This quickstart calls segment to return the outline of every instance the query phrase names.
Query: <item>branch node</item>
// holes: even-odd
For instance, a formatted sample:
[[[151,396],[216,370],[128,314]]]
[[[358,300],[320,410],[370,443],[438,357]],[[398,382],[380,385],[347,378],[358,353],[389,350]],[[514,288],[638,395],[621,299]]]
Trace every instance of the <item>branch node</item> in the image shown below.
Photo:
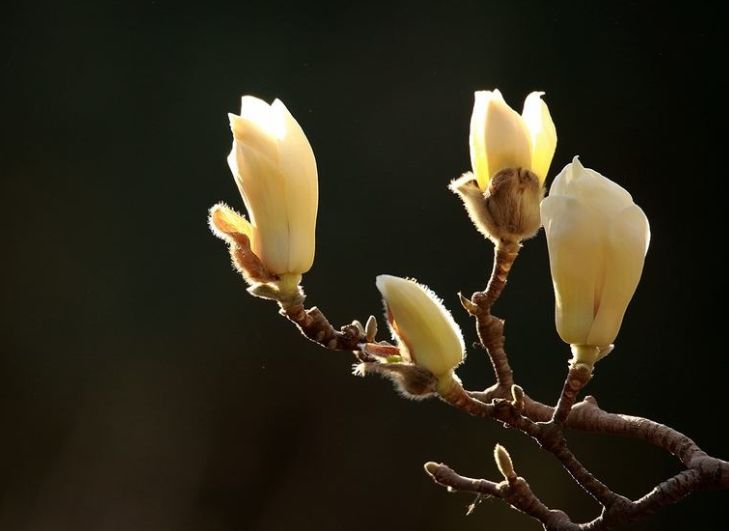
[[[479,313],[480,309],[476,304],[462,294],[462,291],[457,293],[460,302],[462,306],[471,316],[475,316]]]

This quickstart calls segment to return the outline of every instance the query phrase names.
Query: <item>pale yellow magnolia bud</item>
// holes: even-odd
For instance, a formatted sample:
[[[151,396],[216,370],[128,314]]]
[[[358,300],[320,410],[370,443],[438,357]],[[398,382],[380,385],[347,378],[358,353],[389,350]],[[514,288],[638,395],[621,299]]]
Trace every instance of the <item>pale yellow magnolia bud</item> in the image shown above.
[[[454,380],[453,370],[464,360],[465,348],[460,329],[436,295],[426,287],[411,280],[389,275],[379,275],[376,280],[376,284],[383,297],[386,308],[388,322],[403,359],[430,371],[439,381],[440,387],[448,387]]]
[[[541,202],[541,214],[547,238],[556,303],[556,326],[562,339],[573,346],[576,360],[591,363],[608,352],[619,331],[624,314],[640,279],[650,238],[649,223],[643,211],[634,203],[630,194],[622,187],[594,171],[583,167],[576,156],[553,181],[549,196]]]
[[[543,185],[555,151],[557,139],[556,130],[547,106],[541,99],[542,92],[532,92],[526,99],[521,116],[507,104],[498,90],[475,92],[474,107],[471,120],[469,142],[472,168],[480,189],[484,191],[488,188],[491,178],[501,170],[509,168],[520,168],[532,171]]]
[[[243,96],[240,116],[229,114],[234,140],[228,162],[250,217],[250,224],[244,220],[236,222],[248,224],[248,234],[252,250],[269,272],[276,275],[295,276],[308,271],[312,266],[315,249],[315,230],[318,202],[318,185],[316,161],[310,145],[301,127],[280,100],[276,100],[270,105],[260,99],[250,96]]]
[[[496,444],[494,450],[494,458],[500,472],[506,481],[513,482],[517,478],[511,457],[506,449],[501,444]]]

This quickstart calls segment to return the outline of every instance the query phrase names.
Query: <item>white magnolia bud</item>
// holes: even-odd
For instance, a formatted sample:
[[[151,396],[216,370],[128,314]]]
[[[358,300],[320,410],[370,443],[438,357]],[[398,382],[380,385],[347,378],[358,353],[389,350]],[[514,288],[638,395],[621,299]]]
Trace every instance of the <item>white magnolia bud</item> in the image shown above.
[[[379,275],[376,280],[376,284],[383,297],[386,308],[388,322],[394,338],[399,346],[401,355],[406,362],[413,363],[431,372],[445,385],[453,381],[453,371],[464,359],[465,347],[460,329],[442,303],[432,291],[414,281],[390,275]]]
[[[315,248],[315,230],[318,202],[318,186],[316,161],[311,147],[302,129],[281,101],[277,99],[270,105],[260,99],[250,96],[243,96],[240,116],[229,114],[234,140],[228,162],[250,217],[250,223],[241,218],[239,222],[247,225],[252,250],[269,272],[278,275],[299,275],[311,269]]]
[[[480,189],[484,191],[488,188],[491,178],[501,170],[511,168],[520,168],[532,171],[543,185],[555,151],[557,139],[556,130],[547,106],[541,98],[542,92],[533,92],[526,98],[521,116],[505,102],[499,90],[475,92],[475,101],[471,120],[469,142],[472,168]]]
[[[625,311],[635,291],[641,275],[650,237],[649,223],[643,211],[634,203],[630,194],[620,186],[596,172],[583,167],[576,156],[553,181],[549,196],[541,202],[541,215],[547,238],[556,303],[556,326],[562,339],[573,346],[576,358],[592,356],[592,362],[613,343],[619,331]]]

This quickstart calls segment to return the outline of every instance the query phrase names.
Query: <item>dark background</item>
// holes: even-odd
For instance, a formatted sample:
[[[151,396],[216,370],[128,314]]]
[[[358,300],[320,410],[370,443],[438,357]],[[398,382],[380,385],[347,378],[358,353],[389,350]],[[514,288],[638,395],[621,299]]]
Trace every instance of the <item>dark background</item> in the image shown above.
[[[446,184],[469,167],[467,135],[474,90],[499,88],[518,110],[529,91],[544,90],[560,137],[549,180],[574,156],[628,188],[651,220],[653,236],[641,285],[629,310],[614,353],[600,363],[590,389],[605,409],[652,417],[685,432],[712,454],[729,458],[726,439],[721,433],[729,374],[725,351],[726,263],[713,251],[723,245],[726,204],[726,121],[718,79],[726,64],[726,48],[719,32],[728,18],[710,3],[693,2],[679,9],[666,2],[475,2],[378,4],[143,2],[25,2],[3,7],[0,170],[2,270],[0,340],[0,530],[126,531],[538,529],[538,525],[497,502],[483,503],[472,517],[464,517],[470,496],[446,494],[421,471],[425,460],[446,461],[466,475],[499,479],[490,452],[497,441],[507,445],[520,472],[547,503],[585,521],[598,510],[555,463],[522,435],[462,415],[434,400],[419,403],[401,400],[384,380],[352,378],[349,355],[326,352],[302,339],[266,302],[248,297],[220,242],[206,228],[206,210],[220,199],[243,208],[225,161],[231,143],[226,112],[238,112],[241,94],[282,99],[302,124],[316,153],[321,181],[317,259],[305,282],[309,296],[336,324],[381,313],[374,277],[381,272],[416,276],[446,299],[471,343],[476,336],[454,293],[482,288],[491,263],[491,249],[473,229]],[[553,329],[553,299],[543,234],[526,245],[496,312],[507,319],[507,345],[518,380],[536,399],[555,401],[569,356]],[[606,483],[635,498],[680,469],[673,458],[634,440],[574,433],[574,450]],[[633,529],[726,529],[726,492],[694,496]],[[484,353],[473,349],[459,372],[468,387],[483,388],[493,382]]]

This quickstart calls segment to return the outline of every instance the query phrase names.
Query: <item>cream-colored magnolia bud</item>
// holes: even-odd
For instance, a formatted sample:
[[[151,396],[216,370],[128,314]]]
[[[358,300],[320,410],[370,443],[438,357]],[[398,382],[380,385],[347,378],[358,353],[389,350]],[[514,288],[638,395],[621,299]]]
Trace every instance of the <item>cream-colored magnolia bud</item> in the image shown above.
[[[512,482],[517,478],[511,457],[506,449],[500,444],[496,444],[494,450],[494,458],[500,472],[506,481]]]
[[[376,280],[376,284],[383,297],[388,321],[394,338],[399,346],[401,355],[406,362],[413,363],[433,373],[443,388],[448,387],[454,380],[453,370],[464,360],[465,348],[461,331],[451,315],[434,293],[424,286],[412,280],[389,275],[379,275]]]
[[[270,105],[260,99],[250,96],[243,96],[240,115],[229,114],[234,141],[228,162],[250,217],[250,223],[238,215],[236,223],[249,238],[251,249],[270,273],[295,278],[312,268],[315,248],[315,230],[318,202],[318,185],[316,161],[311,147],[302,129],[281,101],[277,99]],[[227,234],[224,228],[218,227],[214,215],[210,221],[223,235]]]
[[[470,135],[469,139],[472,168],[480,189],[486,191],[492,177],[500,171],[509,168],[520,168],[532,171],[543,185],[554,154],[557,141],[556,130],[547,106],[541,98],[543,92],[533,92],[526,98],[521,116],[504,101],[499,90],[476,92],[470,127]]]
[[[562,339],[573,346],[576,360],[591,363],[608,352],[618,333],[625,312],[640,279],[650,238],[649,223],[643,211],[634,203],[630,194],[622,187],[593,170],[584,168],[576,157],[553,181],[549,196],[541,202],[541,214],[547,238],[556,303],[556,326]]]

